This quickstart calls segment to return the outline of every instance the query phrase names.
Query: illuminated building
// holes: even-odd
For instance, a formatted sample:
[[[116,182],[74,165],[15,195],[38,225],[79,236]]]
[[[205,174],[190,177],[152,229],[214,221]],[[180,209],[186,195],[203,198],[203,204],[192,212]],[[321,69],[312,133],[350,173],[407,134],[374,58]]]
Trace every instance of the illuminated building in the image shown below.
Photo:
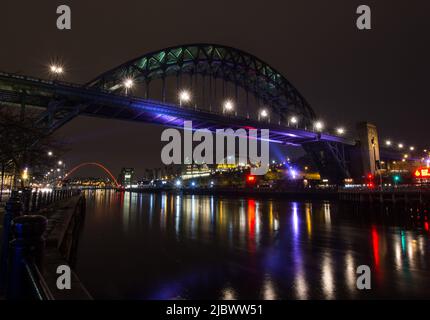
[[[122,168],[119,176],[118,181],[122,186],[128,186],[132,185],[133,180],[134,176],[134,168]]]

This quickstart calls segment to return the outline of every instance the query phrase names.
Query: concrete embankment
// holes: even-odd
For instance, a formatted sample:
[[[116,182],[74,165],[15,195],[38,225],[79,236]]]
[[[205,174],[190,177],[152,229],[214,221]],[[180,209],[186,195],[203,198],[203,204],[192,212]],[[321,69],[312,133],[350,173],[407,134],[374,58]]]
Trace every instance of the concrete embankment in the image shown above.
[[[12,245],[16,240],[10,242],[9,249],[10,263],[4,274],[10,279],[5,292],[14,292],[14,294],[5,294],[12,299],[62,300],[88,300],[92,298],[73,270],[75,261],[80,232],[84,222],[86,205],[84,195],[78,194],[58,201],[47,206],[31,215],[20,215],[14,219],[18,226],[13,230],[29,230],[30,223],[36,220],[42,223],[41,235],[42,250],[35,251],[24,247],[24,261],[16,264],[14,258],[21,251],[16,251],[16,245]],[[59,266],[68,266],[71,270],[70,279],[71,289],[58,289],[57,280],[64,271],[57,274]],[[20,233],[15,233],[19,243],[32,243],[34,238],[22,238]],[[15,278],[17,273],[20,278]]]
[[[46,242],[43,273],[44,280],[52,295],[54,300],[83,300],[93,299],[72,269],[76,258],[76,252],[79,235],[85,216],[85,197],[81,195],[72,198],[60,204],[50,212],[47,213],[48,223],[47,229],[45,234]],[[58,277],[57,268],[61,265],[66,265],[72,267],[71,280],[71,289],[58,290],[56,283]]]

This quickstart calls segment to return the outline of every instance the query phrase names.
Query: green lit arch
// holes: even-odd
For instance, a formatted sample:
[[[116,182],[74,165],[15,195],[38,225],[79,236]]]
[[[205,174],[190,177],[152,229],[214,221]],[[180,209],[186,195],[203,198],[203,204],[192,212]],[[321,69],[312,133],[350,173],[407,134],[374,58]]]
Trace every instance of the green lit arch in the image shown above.
[[[102,74],[87,84],[87,87],[98,88],[115,92],[122,89],[122,80],[131,76],[136,82],[147,83],[153,80],[181,74],[196,74],[208,76],[230,82],[253,94],[271,107],[282,119],[286,119],[289,115],[295,115],[302,118],[303,123],[310,124],[315,118],[315,113],[300,93],[282,74],[260,59],[241,50],[226,46],[202,43],[198,44],[183,45],[167,48],[149,53],[124,63]]]

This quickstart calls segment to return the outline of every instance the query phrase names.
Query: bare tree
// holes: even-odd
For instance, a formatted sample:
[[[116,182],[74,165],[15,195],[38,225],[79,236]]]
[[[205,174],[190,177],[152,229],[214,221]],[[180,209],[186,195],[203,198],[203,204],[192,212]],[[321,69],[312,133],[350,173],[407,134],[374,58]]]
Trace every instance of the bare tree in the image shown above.
[[[65,151],[65,146],[51,137],[46,128],[40,127],[36,124],[37,114],[27,112],[24,117],[19,113],[11,111],[11,108],[4,108],[0,110],[0,162],[6,168],[14,173],[14,185],[16,185],[16,179],[23,171],[27,167],[32,169],[33,174],[37,174],[46,171],[46,168],[50,167],[56,159],[48,155],[49,150],[58,155]],[[20,185],[23,186],[23,180]]]

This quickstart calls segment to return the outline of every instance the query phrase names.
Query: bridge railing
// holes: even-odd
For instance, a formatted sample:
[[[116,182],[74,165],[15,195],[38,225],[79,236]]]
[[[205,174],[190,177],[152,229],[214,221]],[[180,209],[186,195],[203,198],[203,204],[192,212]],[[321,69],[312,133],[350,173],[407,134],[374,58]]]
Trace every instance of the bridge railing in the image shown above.
[[[12,73],[0,72],[0,77],[10,78],[33,82],[37,84],[42,84],[56,87],[71,88],[81,90],[85,90],[85,92],[91,92],[95,94],[106,94],[112,96],[128,99],[132,103],[151,103],[156,105],[187,109],[227,117],[232,114],[214,110],[208,110],[204,108],[201,108],[196,105],[192,106],[179,106],[173,103],[160,102],[156,100],[146,99],[134,97],[122,92],[114,92],[108,89],[85,87],[87,86],[74,83],[58,80],[49,80],[33,77]],[[278,125],[288,128],[303,130],[311,132],[320,132],[314,129],[312,126],[308,126],[301,124],[287,125],[278,121]],[[250,120],[249,116],[244,116],[234,113],[234,118],[244,120]],[[265,122],[270,123],[270,120],[261,121],[255,120],[261,123]],[[276,124],[276,122],[272,122],[272,124]]]
[[[23,213],[26,214],[30,213],[34,213],[58,201],[67,199],[80,194],[80,189],[54,189],[50,190],[38,189],[26,189],[21,191],[20,196],[22,204]]]

